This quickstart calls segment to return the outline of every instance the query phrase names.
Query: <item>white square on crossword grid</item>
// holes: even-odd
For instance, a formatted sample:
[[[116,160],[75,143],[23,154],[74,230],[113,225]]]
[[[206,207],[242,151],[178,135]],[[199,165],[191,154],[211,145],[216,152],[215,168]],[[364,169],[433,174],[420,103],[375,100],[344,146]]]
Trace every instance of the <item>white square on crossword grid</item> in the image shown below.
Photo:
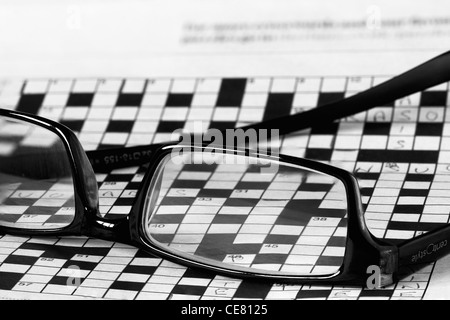
[[[86,120],[83,126],[82,131],[85,132],[105,132],[109,122],[108,120]]]
[[[405,214],[399,214],[397,213],[393,215],[391,220],[394,221],[413,222],[418,222],[420,218],[421,214],[409,214],[411,213]]]
[[[324,248],[323,246],[311,245],[301,245],[295,244],[293,250],[292,248],[291,254],[308,255],[315,256],[319,256],[322,252]]]
[[[320,89],[322,81],[322,79],[318,77],[314,77],[316,78],[300,78],[297,80],[296,89],[297,92],[318,92]]]
[[[446,121],[443,126],[443,131],[442,135],[445,136],[450,136],[450,123],[447,122],[447,118]],[[450,118],[449,119],[450,121]]]
[[[390,229],[392,230],[387,230],[386,233],[385,238],[388,239],[410,239],[414,237],[414,231],[406,230],[394,230]]]
[[[291,190],[266,190],[262,196],[262,199],[291,199],[294,194],[295,191]]]
[[[74,82],[73,80],[51,80],[50,83],[48,90],[48,92],[62,92],[66,93],[70,92]]]
[[[353,170],[353,166],[351,162],[357,161],[356,160],[358,155],[358,151],[357,149],[351,150],[345,149],[341,149],[343,150],[334,150],[332,154],[331,161],[340,161],[344,162],[339,166],[343,169],[348,171],[352,171]]]
[[[441,214],[443,215],[433,214],[429,215],[427,214],[423,214],[420,219],[420,222],[425,223],[447,223],[448,219],[448,214]]]
[[[186,121],[184,126],[183,131],[188,133],[199,134],[203,133],[208,129],[209,125],[209,121],[204,121],[200,120],[196,119],[198,120],[190,120]]]
[[[86,117],[88,113],[89,109],[88,107],[67,107],[63,115],[63,119],[66,120],[84,120]]]
[[[363,136],[360,148],[365,149],[377,149],[381,150],[382,149],[386,149],[386,148],[388,137],[383,135],[363,135]]]
[[[208,215],[215,214],[218,212],[221,207],[219,206],[197,206],[193,205],[192,207],[191,205],[188,211],[189,214],[204,214]]]
[[[156,121],[142,120],[138,120],[134,122],[132,132],[148,133],[152,133],[156,132],[157,126],[158,126],[158,122]]]
[[[400,189],[392,188],[375,188],[375,189],[372,195],[375,196],[398,196],[399,192],[400,194]]]
[[[74,83],[72,90],[72,92],[79,93],[92,93],[96,91],[97,84],[97,80],[75,80]]]
[[[294,96],[293,103],[293,107],[314,107],[317,105],[319,94],[317,93],[310,93],[297,92]]]
[[[31,81],[27,81],[24,89],[24,93],[26,94],[45,93],[47,90],[49,86],[49,82],[46,80],[29,80]]]
[[[271,84],[271,80],[268,78],[250,78],[246,83],[246,90],[245,88],[246,93],[255,92],[268,92]]]
[[[270,185],[268,189],[279,190],[297,190],[300,184],[300,182],[279,182],[273,181]]]
[[[112,115],[112,119],[115,120],[135,120],[139,108],[135,107],[119,107],[115,108]]]
[[[259,107],[264,108],[266,105],[268,97],[267,93],[261,92],[263,93],[246,93],[243,98],[242,103],[242,108],[252,108]]]
[[[158,143],[170,141],[178,139],[177,138],[177,134],[173,133],[156,133],[154,136],[152,143]]]
[[[436,164],[432,163],[411,163],[410,167],[409,165],[408,173],[421,173],[434,174],[436,169]]]
[[[89,112],[88,119],[110,119],[113,109],[112,107],[98,107],[96,108],[90,108]]]
[[[263,117],[263,109],[241,109],[240,113],[239,114],[239,119],[237,120],[244,122],[258,122],[262,121]],[[238,124],[236,127],[240,127]]]
[[[111,145],[120,144],[125,144],[128,138],[128,133],[122,133],[110,132],[106,132],[104,136],[102,142],[104,144],[113,144]]]
[[[263,243],[264,240],[266,236],[266,234],[238,234],[235,239],[233,243],[236,244],[240,244]]]
[[[323,226],[319,227],[311,226],[307,226],[303,231],[302,235],[307,236],[329,236],[333,235],[334,231],[335,231],[335,227],[325,227]]]
[[[90,144],[91,145],[96,145],[96,146],[100,143],[103,136],[103,133],[90,133],[82,132],[79,137],[79,139],[83,146]]]
[[[217,234],[234,234],[238,233],[239,229],[241,228],[241,224],[211,224],[210,228],[208,229],[208,233]]]
[[[114,79],[103,79],[99,81],[97,89],[97,92],[108,93],[118,93],[123,82],[122,80]]]
[[[196,84],[196,80],[194,79],[173,79],[172,84],[170,92],[173,93],[193,93],[195,90]]]
[[[210,172],[192,171],[184,171],[186,172],[181,172],[178,177],[179,180],[208,180],[211,174]]]
[[[20,97],[20,94],[10,94],[6,92],[0,91],[0,105],[5,109],[10,109],[14,110],[17,105]]]
[[[441,144],[440,149],[443,150],[450,150],[450,137],[446,136],[443,136],[441,142]]]
[[[141,104],[142,107],[147,106],[165,106],[165,105],[167,98],[167,93],[153,93],[149,94],[145,94],[143,97]]]
[[[298,239],[297,244],[302,245],[325,246],[326,245],[330,238],[331,237],[323,236],[311,236],[303,235]]]
[[[262,225],[269,227],[268,231],[266,232],[269,232],[278,217],[277,215],[261,215],[255,214],[252,212],[247,218],[244,225],[242,227],[247,226],[250,228],[255,228]],[[247,233],[252,233],[251,231]]]
[[[419,122],[443,122],[444,120],[445,107],[427,107],[425,108],[420,108],[419,115]]]
[[[333,135],[311,135],[309,140],[308,147],[311,148],[332,148],[332,146],[334,139],[335,139]]]
[[[62,207],[66,201],[67,200],[53,199],[39,199],[33,204],[36,206],[55,207]]]
[[[171,80],[169,79],[150,79],[147,84],[146,91],[146,92],[151,93],[167,93],[169,90],[171,84]]]
[[[239,112],[239,108],[229,107],[217,107],[214,112],[213,119],[215,121],[236,121]]]
[[[111,107],[115,106],[116,102],[117,102],[118,94],[116,93],[96,93],[91,104],[92,107],[96,107],[103,106]]]
[[[441,138],[438,136],[417,136],[415,137],[414,146],[414,150],[439,150]]]
[[[184,224],[180,225],[177,231],[178,234],[204,234],[210,226],[209,224],[200,224],[196,223],[198,224]]]
[[[212,108],[190,108],[189,110],[189,114],[187,118],[189,120],[210,120],[213,112],[215,110]]]
[[[199,244],[204,236],[203,234],[176,234],[173,239],[172,242],[172,244]],[[185,226],[189,224],[184,224],[181,226]]]
[[[192,109],[193,108],[200,107],[208,107],[212,108],[216,105],[217,97],[217,93],[199,93],[197,92],[193,97],[191,104]]]
[[[132,133],[128,139],[126,147],[138,146],[141,146],[145,144],[149,144],[152,143],[154,133]]]
[[[399,198],[398,196],[397,203],[399,205],[424,205],[426,198],[425,196],[420,197],[418,196],[400,196]]]
[[[367,116],[366,120],[369,122],[391,122],[392,116],[392,108],[386,107],[377,107],[367,111]]]
[[[185,107],[178,107],[176,108],[164,108],[162,116],[162,120],[167,121],[182,121],[186,119],[187,114],[189,110],[189,108]]]
[[[221,79],[216,78],[218,79],[199,79],[197,82],[196,92],[199,93],[216,93],[219,91],[221,84]]]
[[[353,136],[354,135],[343,135],[341,136],[337,136],[335,140],[334,148],[339,149],[358,149],[361,141],[361,136],[357,135]]]
[[[20,95],[21,91],[23,87],[23,81],[21,80],[6,80],[1,82],[0,89],[1,89],[0,92],[4,94],[9,94]]]
[[[237,184],[237,181],[211,181],[211,180],[207,182],[204,187],[206,189],[226,189],[230,190],[234,189]]]
[[[294,78],[276,78],[272,80],[270,91],[270,92],[274,93],[281,92],[293,92],[295,91],[296,83],[296,79]]]
[[[351,135],[362,135],[364,128],[364,123],[348,122],[340,122],[339,124],[338,133],[337,137],[338,136],[342,135],[346,136]]]
[[[303,227],[301,226],[280,225],[279,225],[274,225],[270,233],[272,234],[283,235],[294,235],[299,236],[303,230]]]
[[[346,85],[347,79],[345,78],[324,78],[322,82],[321,92],[345,92],[346,90]]]
[[[388,134],[392,137],[390,138],[397,136],[405,136],[414,137],[415,132],[416,128],[416,123],[397,123],[393,122],[395,123],[391,123],[390,133]]]
[[[114,214],[128,214],[131,210],[131,206],[124,206],[120,205],[122,206],[114,206],[110,209],[109,213]]]
[[[129,79],[125,81],[125,82],[122,89],[122,93],[143,93],[145,87],[146,81],[142,79],[138,80],[133,80]]]
[[[68,99],[69,94],[67,93],[47,93],[44,98],[44,100],[42,104],[44,106],[58,106],[65,107]]]
[[[347,91],[358,92],[360,92],[366,90],[370,88],[372,83],[372,77],[351,77],[348,79],[347,86]]]

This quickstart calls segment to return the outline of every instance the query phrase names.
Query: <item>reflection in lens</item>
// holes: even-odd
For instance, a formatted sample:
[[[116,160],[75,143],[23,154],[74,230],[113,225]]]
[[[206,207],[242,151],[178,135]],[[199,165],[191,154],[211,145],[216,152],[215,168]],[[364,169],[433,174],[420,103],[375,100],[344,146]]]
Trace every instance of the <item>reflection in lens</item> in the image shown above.
[[[52,229],[67,226],[73,221],[74,213],[74,188],[69,159],[62,141],[57,135],[46,129],[30,123],[6,117],[0,117],[0,225],[17,228],[36,229]]]
[[[219,161],[216,153],[214,162],[199,151],[191,154],[168,155],[161,163],[154,176],[148,195],[144,216],[145,233],[149,240],[174,253],[208,264],[238,270],[281,275],[334,275],[342,265],[347,233],[346,215],[347,207],[345,187],[341,181],[331,176],[294,165],[277,163],[272,170],[268,170],[268,162],[237,155],[224,157]],[[203,161],[191,161],[195,159],[203,157]]]

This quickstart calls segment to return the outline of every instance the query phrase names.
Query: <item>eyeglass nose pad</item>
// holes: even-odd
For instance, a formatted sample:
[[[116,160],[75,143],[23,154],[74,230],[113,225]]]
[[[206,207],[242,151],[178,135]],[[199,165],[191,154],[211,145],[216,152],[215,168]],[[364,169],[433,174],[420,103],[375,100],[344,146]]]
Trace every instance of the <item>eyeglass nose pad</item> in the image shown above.
[[[162,189],[162,175],[159,175],[155,178],[157,179],[154,183],[154,187],[149,201],[150,201],[146,207],[148,210],[142,214],[145,216],[143,218],[145,222],[149,225],[151,221],[152,214],[158,204],[159,206],[158,200],[160,196]],[[147,197],[150,195],[144,195]]]
[[[74,136],[71,142],[72,146],[77,146],[72,148],[72,152],[74,153],[74,158],[79,159],[80,165],[77,169],[77,173],[78,177],[82,182],[83,188],[78,188],[79,192],[82,192],[81,196],[85,199],[88,206],[88,211],[93,213],[98,214],[99,210],[99,195],[97,179],[86,153],[83,149],[79,141]]]

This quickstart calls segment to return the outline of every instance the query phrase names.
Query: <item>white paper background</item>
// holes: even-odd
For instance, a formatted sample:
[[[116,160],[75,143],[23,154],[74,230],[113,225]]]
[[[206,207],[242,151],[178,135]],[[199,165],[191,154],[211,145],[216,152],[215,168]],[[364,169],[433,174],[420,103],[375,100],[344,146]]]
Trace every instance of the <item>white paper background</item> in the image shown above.
[[[340,1],[324,0],[309,1],[289,0],[229,0],[225,1],[209,0],[174,1],[115,0],[69,1],[65,0],[23,1],[8,1],[0,2],[0,77],[61,76],[142,76],[269,75],[305,75],[396,74],[450,48],[450,2],[446,0],[423,1],[355,0]],[[294,36],[295,40],[214,43],[185,45],[181,41],[186,34],[186,26],[223,24],[256,26],[270,23],[274,25],[302,23],[324,22],[334,25],[364,24],[356,28],[327,28],[323,30],[290,28],[286,32]],[[415,20],[426,22],[422,27],[410,23]],[[438,18],[441,23],[428,23]],[[272,32],[268,35],[279,35],[280,31]],[[253,35],[262,33],[249,32]]]

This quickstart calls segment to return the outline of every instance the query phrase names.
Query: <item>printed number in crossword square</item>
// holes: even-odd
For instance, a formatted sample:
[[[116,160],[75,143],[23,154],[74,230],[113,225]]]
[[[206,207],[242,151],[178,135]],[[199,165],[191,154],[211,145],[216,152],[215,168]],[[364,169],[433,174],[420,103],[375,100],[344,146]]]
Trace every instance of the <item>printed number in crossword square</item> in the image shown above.
[[[354,94],[382,80],[372,77],[330,78],[279,78],[228,79],[64,79],[3,82],[0,92],[0,104],[4,107],[35,114],[61,122],[75,131],[86,150],[138,145],[170,140],[175,129],[193,130],[196,122],[202,121],[203,128],[232,128],[278,116],[287,115]],[[345,119],[325,128],[315,128],[283,138],[281,142],[282,153],[328,162],[354,172],[359,180],[369,229],[376,236],[399,241],[413,237],[448,223],[450,209],[447,191],[450,186],[449,100],[448,83]],[[390,288],[373,291],[360,288],[266,284],[204,275],[200,272],[164,261],[133,248],[100,240],[80,238],[39,239],[4,236],[0,240],[0,289],[12,292],[136,299],[144,298],[262,298],[275,299],[318,298],[327,299],[421,298],[426,290],[433,265],[421,267]],[[236,201],[243,194],[254,201],[260,201],[268,190],[272,195],[291,194],[289,201],[296,197],[313,197],[308,191],[298,194],[297,186],[272,180],[262,188],[238,188],[245,182],[244,174],[222,175],[219,171],[202,176],[202,187],[192,191],[185,188],[169,188],[167,195],[185,193],[182,198],[190,202],[176,207],[161,204],[158,212],[163,220],[174,216],[201,221],[200,239],[215,233],[220,224],[213,221],[210,212],[254,219],[244,208],[228,205],[227,201]],[[0,198],[13,201],[16,212],[4,211],[12,223],[24,218],[26,223],[63,223],[74,209],[65,190],[29,188],[13,184]],[[129,168],[98,175],[101,213],[109,217],[127,215],[131,206],[146,168]],[[233,241],[253,241],[264,250],[282,251],[292,244],[265,242],[269,237],[279,239],[310,227],[317,222],[312,219],[303,226],[276,225],[271,230],[257,218],[254,223],[261,226],[255,234],[239,233]],[[314,259],[333,257],[337,249],[335,236],[327,236],[320,245],[313,243],[311,251],[323,249]],[[69,266],[79,266],[80,287],[67,287],[65,282],[73,271]],[[41,206],[54,208],[55,215],[42,217],[38,212]],[[187,178],[193,171],[186,170],[179,175],[175,184]],[[0,155],[8,155],[12,146],[1,145]],[[268,217],[277,219],[276,209]],[[230,231],[236,226],[230,225],[225,228]]]

